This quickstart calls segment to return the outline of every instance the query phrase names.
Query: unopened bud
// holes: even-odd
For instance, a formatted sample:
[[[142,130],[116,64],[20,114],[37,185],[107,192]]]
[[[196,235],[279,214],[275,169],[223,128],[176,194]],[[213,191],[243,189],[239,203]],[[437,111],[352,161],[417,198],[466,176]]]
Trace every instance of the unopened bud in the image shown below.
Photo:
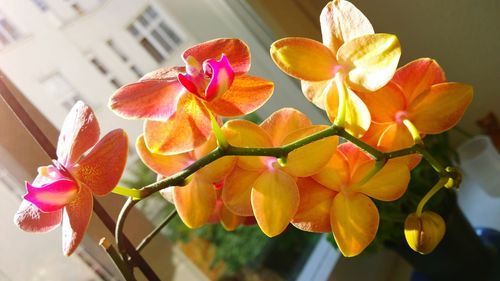
[[[445,223],[441,216],[433,212],[426,211],[419,217],[414,213],[410,214],[405,221],[404,230],[406,239],[409,245],[413,250],[422,254],[427,254],[433,251],[443,238],[446,228]]]

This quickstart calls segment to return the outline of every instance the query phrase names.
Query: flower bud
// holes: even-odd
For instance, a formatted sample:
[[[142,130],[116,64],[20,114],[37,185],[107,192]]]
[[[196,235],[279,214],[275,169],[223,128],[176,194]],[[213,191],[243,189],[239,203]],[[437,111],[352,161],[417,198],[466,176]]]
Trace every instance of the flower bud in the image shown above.
[[[441,216],[433,212],[426,211],[419,217],[414,213],[410,214],[405,221],[404,230],[406,239],[409,245],[413,250],[422,254],[427,254],[433,251],[442,239],[444,235],[446,226],[444,221]]]

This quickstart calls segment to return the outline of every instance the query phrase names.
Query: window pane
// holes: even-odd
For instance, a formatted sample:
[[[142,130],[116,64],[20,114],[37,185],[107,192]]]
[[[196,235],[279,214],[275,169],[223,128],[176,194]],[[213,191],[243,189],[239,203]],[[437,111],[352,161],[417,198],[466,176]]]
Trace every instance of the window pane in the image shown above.
[[[180,44],[182,40],[180,39],[178,35],[163,22],[161,22],[160,25],[160,27],[172,40],[174,42],[178,45]]]
[[[97,59],[96,58],[92,58],[91,61],[94,66],[103,74],[104,74],[104,75],[108,73],[108,71],[104,65]]]
[[[164,50],[165,50],[169,53],[170,53],[174,50],[173,49],[166,41],[158,32],[157,30],[153,30],[152,33],[153,37],[157,40],[156,41],[160,43]]]
[[[157,50],[148,40],[147,38],[144,38],[140,40],[140,43],[146,50],[156,61],[156,62],[161,63],[164,59],[164,58]]]

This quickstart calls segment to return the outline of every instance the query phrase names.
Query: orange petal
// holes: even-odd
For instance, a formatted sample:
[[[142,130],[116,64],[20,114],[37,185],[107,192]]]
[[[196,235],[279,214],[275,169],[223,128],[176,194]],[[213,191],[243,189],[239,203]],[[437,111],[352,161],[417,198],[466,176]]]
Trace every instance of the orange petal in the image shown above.
[[[398,85],[391,81],[386,85],[380,89],[372,93],[359,93],[358,95],[366,105],[370,112],[372,121],[381,123],[386,122],[395,122],[397,113],[406,109],[406,102],[404,94],[401,89]]]
[[[251,203],[251,191],[254,183],[261,173],[261,172],[250,171],[246,170],[236,167],[226,179],[223,186],[222,191],[221,197],[226,207],[234,213],[241,216],[252,216],[253,214]]]
[[[219,59],[223,53],[228,59],[234,72],[240,74],[248,72],[250,68],[250,52],[248,46],[241,40],[233,38],[221,38],[204,42],[185,50],[182,56],[185,60],[190,56],[192,56],[201,63],[208,59]]]
[[[349,85],[355,90],[372,92],[378,90],[390,81],[396,70],[401,52],[399,41],[395,35],[379,33],[361,36],[354,39],[342,45],[337,54],[337,59],[341,65],[347,68]]]
[[[409,147],[411,147],[414,143],[413,139],[410,133],[406,127],[403,124],[393,123],[386,126],[384,130],[380,136],[379,141],[377,145],[382,151],[388,152]]]
[[[84,236],[90,220],[93,208],[93,198],[89,189],[81,188],[79,194],[73,201],[66,205],[63,211],[62,228],[62,233],[63,253],[67,256],[71,255],[81,242]]]
[[[299,195],[298,188],[295,182],[290,176],[279,170],[267,171],[257,178],[251,193],[251,201],[257,223],[265,234],[270,237],[274,237],[284,231],[295,214],[298,208],[299,202]]]
[[[136,150],[139,156],[145,165],[155,172],[164,176],[169,176],[174,174],[180,171],[185,168],[189,165],[194,161],[192,157],[191,153],[184,153],[172,155],[165,155],[153,153],[147,149],[143,135],[141,135],[137,138],[136,145]]]
[[[323,44],[328,46],[335,54],[342,44],[355,38],[367,34],[373,34],[374,32],[373,28],[369,21],[362,12],[349,2],[341,0],[342,1],[330,1],[323,9],[320,16],[321,30],[322,32]]]
[[[347,97],[345,107],[345,130],[356,137],[361,137],[369,128],[371,120],[370,112],[362,100],[342,82],[343,91],[347,91]],[[327,89],[326,100],[326,109],[329,119],[333,122],[336,118],[338,113],[339,101],[339,93],[333,79]]]
[[[145,125],[144,134],[147,147],[152,153],[159,153],[167,155],[176,154],[189,151],[202,144],[207,139],[211,132],[211,122],[208,112],[200,100],[199,100],[192,94],[182,96],[179,101],[176,113],[170,117],[167,121],[163,122],[146,120]]]
[[[181,187],[177,186],[173,188],[173,200],[180,217],[185,224],[190,228],[197,228],[208,222],[210,217],[214,211],[216,204],[216,192],[212,184],[195,174],[190,182],[185,186]]]
[[[335,240],[342,254],[347,257],[352,257],[361,253],[374,239],[378,228],[379,220],[379,216],[377,208],[370,198],[365,195],[358,193],[354,193],[347,196],[341,192],[334,197],[331,212],[331,225],[334,235]]]
[[[210,182],[215,183],[221,182],[231,171],[235,165],[237,158],[233,156],[225,156],[207,165],[200,169],[197,173],[203,175],[204,178]],[[197,160],[208,154],[212,151],[217,147],[217,143],[214,134],[211,134],[207,141],[199,147],[194,151],[194,155]]]
[[[324,90],[326,90],[329,83],[329,79],[325,81],[313,82],[305,81],[301,81],[301,87],[302,91],[306,98],[314,104],[321,109],[325,110],[326,98],[327,91]]]
[[[374,122],[372,121],[368,130],[360,139],[362,141],[367,144],[372,146],[373,147],[377,147],[380,138],[383,132],[386,130],[387,126],[389,126],[393,124],[393,122],[380,123]]]
[[[311,39],[296,37],[289,37],[274,42],[271,46],[270,52],[273,60],[278,67],[287,74],[300,80],[313,81],[321,81],[331,79],[337,71],[337,63],[334,55],[331,50],[319,42]]]
[[[93,148],[83,159],[79,161],[75,171],[75,177],[91,189],[94,194],[101,196],[110,192],[118,183],[125,167],[128,151],[128,138],[125,132],[121,129],[117,129],[110,132],[99,141]]]
[[[330,159],[323,169],[316,174],[312,176],[313,179],[322,185],[332,190],[340,191],[342,187],[348,183],[350,174],[349,173],[349,167],[345,157],[340,153],[335,153]]]
[[[345,158],[347,162],[349,167],[350,177],[356,174],[358,169],[367,162],[374,161],[369,155],[353,144],[349,142],[345,142],[338,146],[337,151]]]
[[[422,58],[415,60],[398,69],[395,74],[392,81],[399,85],[403,91],[409,104],[419,95],[430,88],[432,85],[445,82],[445,76],[444,72],[435,60],[428,58]]]
[[[283,141],[287,135],[296,130],[311,126],[312,124],[308,117],[304,114],[296,109],[290,108],[282,108],[272,114],[265,120],[261,123],[260,127],[264,129],[270,136],[273,142],[273,146],[278,146],[282,145]]]
[[[143,119],[147,119],[159,121],[164,121],[174,114],[177,108],[178,101],[182,95],[187,94],[182,85],[178,82],[177,77],[166,80],[146,80],[126,85],[114,92],[109,101],[108,105],[110,109],[122,118]]]
[[[435,134],[440,133],[449,129],[458,123],[472,99],[473,95],[473,89],[470,85],[459,83],[454,83],[450,82],[433,85],[428,91],[418,96],[408,108],[409,118],[420,132],[426,134]]]
[[[305,177],[313,175],[324,167],[329,161],[336,149],[338,142],[338,136],[332,136],[311,143],[292,151],[288,155],[286,164],[282,169],[294,177]],[[321,131],[329,127],[321,125],[316,125],[294,131],[283,140],[283,144],[288,144],[305,137]]]
[[[96,144],[99,138],[100,130],[98,122],[91,108],[79,100],[72,108],[66,117],[63,123],[59,137],[57,147],[57,152],[58,160],[63,166],[68,167],[75,163],[86,151]]]
[[[207,105],[215,114],[222,116],[231,117],[244,115],[253,112],[262,106],[271,96],[273,92],[274,86],[273,82],[261,78],[245,75],[240,76],[236,76],[230,88],[217,98],[207,103]]]
[[[397,161],[389,160],[381,170],[365,183],[360,186],[352,186],[351,191],[361,192],[375,199],[385,201],[392,201],[401,197],[406,191],[410,178],[410,174],[407,164]],[[361,172],[360,168],[358,172],[359,176],[354,175],[354,178],[362,179],[371,168],[372,168],[374,163],[369,163],[369,162],[364,165],[367,166],[366,172]]]
[[[241,147],[272,147],[272,142],[269,135],[259,126],[249,121],[243,120],[231,120],[226,122],[222,129],[224,134],[231,145]],[[238,157],[238,165],[243,168],[249,170],[260,171],[265,168],[265,160],[269,157],[247,156]]]
[[[231,231],[235,230],[238,226],[242,224],[244,220],[244,217],[239,216],[233,213],[227,208],[224,206],[222,206],[220,212],[220,221],[225,230],[230,231]]]
[[[300,198],[300,203],[296,214],[291,222],[296,227],[302,230],[312,232],[331,232],[330,217],[330,212],[333,199],[337,192],[334,191],[323,186],[310,178],[299,178],[297,182]]]

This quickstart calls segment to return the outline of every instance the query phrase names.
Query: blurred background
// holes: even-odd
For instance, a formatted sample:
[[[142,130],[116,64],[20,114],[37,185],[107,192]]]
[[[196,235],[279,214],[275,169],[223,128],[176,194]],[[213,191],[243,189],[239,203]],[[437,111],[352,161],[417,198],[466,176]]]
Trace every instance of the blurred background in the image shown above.
[[[55,143],[62,120],[75,101],[83,100],[93,108],[104,132],[120,126],[128,132],[131,143],[131,155],[124,183],[137,188],[152,181],[156,178],[144,168],[133,151],[134,141],[142,131],[142,122],[120,119],[107,108],[108,97],[119,87],[137,80],[145,73],[161,67],[181,65],[180,55],[184,49],[197,43],[220,37],[239,37],[248,44],[252,53],[251,73],[274,81],[276,86],[273,98],[256,113],[263,119],[276,109],[289,106],[302,110],[316,123],[328,122],[325,114],[308,102],[302,95],[298,81],[281,73],[269,57],[269,46],[274,40],[289,36],[301,36],[320,40],[319,15],[327,1],[314,0],[68,0],[0,0],[0,70],[2,78],[48,137]],[[266,238],[258,229],[249,227],[227,234],[217,226],[210,226],[194,231],[188,231],[177,220],[145,249],[144,256],[164,280],[202,280],[206,279],[251,280],[362,280],[405,280],[410,270],[408,265],[391,251],[384,250],[351,259],[343,259],[327,240],[327,235],[301,233],[290,228],[284,235],[273,239]],[[369,18],[377,32],[393,33],[399,37],[402,47],[401,65],[420,57],[433,57],[445,69],[448,80],[473,84],[476,96],[457,129],[450,132],[450,147],[455,147],[472,135],[489,132],[498,141],[498,124],[494,118],[500,114],[500,34],[500,1],[438,0],[407,1],[389,0],[352,0],[354,4]],[[33,179],[38,166],[47,164],[50,160],[21,126],[2,100],[0,106],[0,241],[0,280],[120,280],[112,265],[95,243],[103,236],[112,237],[97,218],[92,219],[87,239],[74,256],[65,259],[60,250],[60,231],[56,230],[44,235],[34,235],[20,231],[11,222],[24,190],[23,181]],[[473,224],[499,229],[500,202],[466,182],[459,200]],[[161,197],[146,200],[127,221],[126,232],[132,241],[138,243],[171,209]],[[118,195],[99,199],[115,218],[123,200]]]

